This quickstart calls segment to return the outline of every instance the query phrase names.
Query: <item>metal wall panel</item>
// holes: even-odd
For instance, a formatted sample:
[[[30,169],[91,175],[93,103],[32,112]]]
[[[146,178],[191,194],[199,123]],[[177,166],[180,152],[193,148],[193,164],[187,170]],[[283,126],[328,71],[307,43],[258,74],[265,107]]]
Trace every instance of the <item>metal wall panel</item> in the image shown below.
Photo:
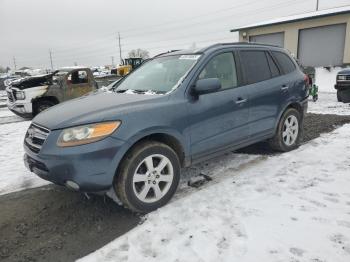
[[[284,47],[284,32],[279,32],[281,33],[264,34],[262,35],[250,36],[249,39],[250,42],[258,43],[262,43],[267,44],[274,45],[282,47]]]
[[[338,24],[336,25],[325,26],[299,30],[299,34],[298,53],[298,58],[301,64],[305,66],[335,66],[343,64],[345,41],[346,28],[346,24]]]

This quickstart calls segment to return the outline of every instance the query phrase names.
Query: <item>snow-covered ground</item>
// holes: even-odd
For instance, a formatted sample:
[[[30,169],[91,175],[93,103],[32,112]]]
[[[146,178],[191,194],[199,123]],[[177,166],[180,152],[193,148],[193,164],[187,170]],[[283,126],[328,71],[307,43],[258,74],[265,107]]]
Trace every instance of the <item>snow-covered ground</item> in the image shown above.
[[[237,170],[229,164],[218,169],[214,180],[201,190],[175,200],[166,206],[146,216],[144,223],[99,250],[80,260],[81,261],[230,261],[326,261],[338,262],[350,261],[350,176],[348,171],[350,160],[350,125],[346,125],[329,134],[324,135],[294,151],[265,159],[259,159]]]
[[[308,106],[308,113],[325,114],[348,115],[350,115],[350,104],[348,103],[342,103],[337,101],[336,93],[319,93],[319,99],[317,102],[313,102],[310,97],[310,100]]]
[[[30,124],[30,121],[25,121],[23,122],[0,125],[0,144],[1,142],[0,151],[0,195],[29,188],[41,186],[47,184],[48,182],[38,177],[26,169],[23,162],[23,156],[24,152],[23,147],[23,141],[26,131]]]
[[[336,93],[336,88],[335,90],[334,86],[336,83],[336,77],[338,73],[338,72],[342,70],[342,68],[340,67],[329,68],[329,70],[323,67],[317,67],[319,68],[315,68],[315,76],[316,80],[315,84],[319,87],[319,91],[321,92],[325,92]]]

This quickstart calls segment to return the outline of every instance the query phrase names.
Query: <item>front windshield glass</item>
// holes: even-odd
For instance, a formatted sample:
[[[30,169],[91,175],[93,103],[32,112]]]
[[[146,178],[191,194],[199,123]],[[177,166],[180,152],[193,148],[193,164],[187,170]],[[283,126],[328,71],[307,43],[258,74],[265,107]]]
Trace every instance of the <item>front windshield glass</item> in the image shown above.
[[[128,91],[141,92],[145,92],[166,93],[170,91],[177,86],[180,81],[186,74],[196,62],[199,59],[200,55],[177,55],[175,56],[169,56],[157,58],[146,63],[137,70],[130,75],[120,83],[117,87],[116,92],[124,92]]]

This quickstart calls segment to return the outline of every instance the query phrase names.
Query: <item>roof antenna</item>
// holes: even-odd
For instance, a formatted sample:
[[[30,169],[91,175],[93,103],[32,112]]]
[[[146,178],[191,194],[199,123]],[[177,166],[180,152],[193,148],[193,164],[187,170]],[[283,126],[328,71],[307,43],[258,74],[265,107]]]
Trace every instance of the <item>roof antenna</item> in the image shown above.
[[[316,11],[319,11],[319,0],[316,0]]]

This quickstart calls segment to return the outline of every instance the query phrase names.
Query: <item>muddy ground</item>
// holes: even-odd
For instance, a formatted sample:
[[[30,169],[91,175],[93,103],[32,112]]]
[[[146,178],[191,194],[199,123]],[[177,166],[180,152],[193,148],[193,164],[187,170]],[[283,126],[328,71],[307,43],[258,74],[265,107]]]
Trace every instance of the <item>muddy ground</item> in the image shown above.
[[[100,196],[95,196],[89,199],[82,195],[54,185],[50,185],[40,188],[32,189],[6,195],[0,197],[0,261],[73,261],[103,246],[112,240],[133,228],[141,221],[141,217],[117,205],[108,198]],[[350,122],[350,116],[322,115],[308,114],[305,122],[304,143],[317,137],[322,133],[330,132],[337,127]],[[265,142],[237,151],[241,153],[256,154],[274,154],[268,148]]]

